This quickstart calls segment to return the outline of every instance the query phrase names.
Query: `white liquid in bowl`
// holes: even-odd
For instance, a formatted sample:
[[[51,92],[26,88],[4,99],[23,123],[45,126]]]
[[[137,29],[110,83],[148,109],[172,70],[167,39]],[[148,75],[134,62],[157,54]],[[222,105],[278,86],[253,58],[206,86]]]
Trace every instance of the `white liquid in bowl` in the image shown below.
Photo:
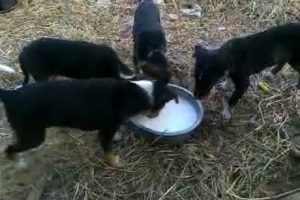
[[[184,130],[193,126],[197,120],[197,116],[196,112],[192,106],[188,101],[183,98],[179,98],[179,100],[178,104],[173,100],[167,103],[165,106],[160,112],[159,116],[155,118],[148,118],[147,116],[143,115],[138,115],[132,118],[131,121],[136,124],[138,124],[149,129],[163,133],[163,135],[171,135],[175,132]]]

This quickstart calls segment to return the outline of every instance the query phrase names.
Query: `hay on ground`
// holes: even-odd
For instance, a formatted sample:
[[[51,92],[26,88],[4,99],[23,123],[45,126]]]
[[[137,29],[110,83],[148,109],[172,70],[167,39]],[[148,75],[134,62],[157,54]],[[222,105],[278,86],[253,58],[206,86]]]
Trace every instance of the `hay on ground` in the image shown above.
[[[41,199],[151,199],[155,200],[160,199],[251,199],[263,184],[277,177],[287,177],[291,172],[288,153],[290,148],[290,142],[280,137],[280,132],[286,123],[300,119],[299,103],[297,99],[295,87],[297,74],[287,67],[271,80],[266,80],[272,88],[272,95],[265,95],[254,87],[250,89],[235,110],[234,121],[229,125],[223,126],[220,122],[221,101],[218,93],[211,96],[211,100],[206,110],[206,121],[194,137],[180,145],[164,145],[152,146],[142,139],[134,137],[129,130],[124,131],[125,139],[116,145],[120,153],[123,164],[121,169],[111,169],[102,163],[102,153],[95,135],[72,130],[67,132],[77,133],[62,137],[62,134],[51,134],[52,130],[48,131],[47,150],[47,158],[53,165],[55,172],[52,180],[48,182]],[[31,40],[44,36],[86,40],[98,43],[105,43],[115,46],[122,59],[131,61],[132,38],[120,38],[119,34],[123,25],[132,19],[135,1],[120,1],[112,0],[110,7],[104,9],[94,0],[23,0],[21,5],[12,12],[0,15],[0,60],[4,60],[19,71],[17,75],[0,78],[1,87],[12,87],[21,82],[23,77],[18,67],[17,58],[21,48]],[[170,18],[167,14],[179,14],[180,0],[168,0],[164,9],[163,22],[166,28],[168,43],[168,56],[172,64],[172,69],[178,77],[184,78],[189,83],[189,87],[193,89],[192,75],[194,63],[192,52],[196,41],[200,39],[214,46],[231,37],[252,33],[286,22],[299,20],[300,1],[294,0],[251,0],[247,1],[231,0],[203,0],[198,2],[204,10],[201,18],[181,16],[177,19]],[[265,78],[261,76],[254,76],[252,83]],[[53,144],[59,138],[60,143]],[[11,131],[6,127],[6,132]]]

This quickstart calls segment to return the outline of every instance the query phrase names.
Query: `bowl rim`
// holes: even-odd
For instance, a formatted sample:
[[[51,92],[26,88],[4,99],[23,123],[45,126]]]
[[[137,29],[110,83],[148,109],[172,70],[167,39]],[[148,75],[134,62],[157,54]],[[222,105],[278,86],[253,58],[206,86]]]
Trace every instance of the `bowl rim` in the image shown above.
[[[193,125],[186,129],[180,131],[170,132],[173,134],[169,135],[165,135],[166,132],[162,132],[156,131],[152,129],[145,127],[139,124],[135,123],[131,120],[129,120],[130,122],[131,123],[138,128],[147,133],[145,134],[151,134],[160,137],[177,137],[182,135],[191,134],[190,132],[197,128],[200,124],[203,118],[204,111],[203,108],[201,101],[195,98],[191,91],[183,87],[173,84],[168,84],[168,86],[174,87],[178,89],[183,91],[193,98],[199,107],[199,116],[201,116],[197,118],[193,124]]]

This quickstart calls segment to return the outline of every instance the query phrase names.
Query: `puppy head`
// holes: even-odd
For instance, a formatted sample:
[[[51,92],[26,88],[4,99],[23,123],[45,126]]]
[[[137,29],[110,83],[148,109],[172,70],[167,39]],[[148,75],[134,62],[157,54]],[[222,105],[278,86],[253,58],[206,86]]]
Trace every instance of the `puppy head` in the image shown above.
[[[151,118],[158,116],[161,110],[165,105],[165,104],[174,99],[178,104],[178,96],[164,83],[160,81],[149,81],[143,80],[141,81],[134,81],[135,85],[136,84],[144,90],[147,94],[150,102],[150,106],[146,112],[147,116]]]
[[[156,79],[165,83],[168,83],[172,75],[171,74],[168,70],[169,68],[169,64],[167,60],[167,59],[162,51],[152,51],[148,56],[146,61],[141,63],[140,66],[143,72],[144,73],[151,77]]]
[[[221,65],[220,58],[219,54],[217,50],[208,50],[199,45],[195,46],[194,56],[196,60],[195,65],[194,77],[195,81],[195,86],[194,95],[199,98],[206,97],[204,96],[208,95],[211,89],[224,74],[225,72]]]

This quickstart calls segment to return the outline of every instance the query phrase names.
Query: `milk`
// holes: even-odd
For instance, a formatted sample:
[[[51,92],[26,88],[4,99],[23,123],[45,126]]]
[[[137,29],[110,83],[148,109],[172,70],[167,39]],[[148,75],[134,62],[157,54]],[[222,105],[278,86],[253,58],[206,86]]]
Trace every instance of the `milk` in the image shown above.
[[[192,126],[197,120],[197,115],[195,110],[189,102],[183,98],[179,98],[179,101],[177,105],[175,101],[175,100],[168,102],[160,112],[159,116],[155,118],[148,118],[147,116],[143,115],[138,115],[134,117],[131,119],[134,123],[155,131],[162,132],[163,135],[172,135],[172,133],[186,129]]]

